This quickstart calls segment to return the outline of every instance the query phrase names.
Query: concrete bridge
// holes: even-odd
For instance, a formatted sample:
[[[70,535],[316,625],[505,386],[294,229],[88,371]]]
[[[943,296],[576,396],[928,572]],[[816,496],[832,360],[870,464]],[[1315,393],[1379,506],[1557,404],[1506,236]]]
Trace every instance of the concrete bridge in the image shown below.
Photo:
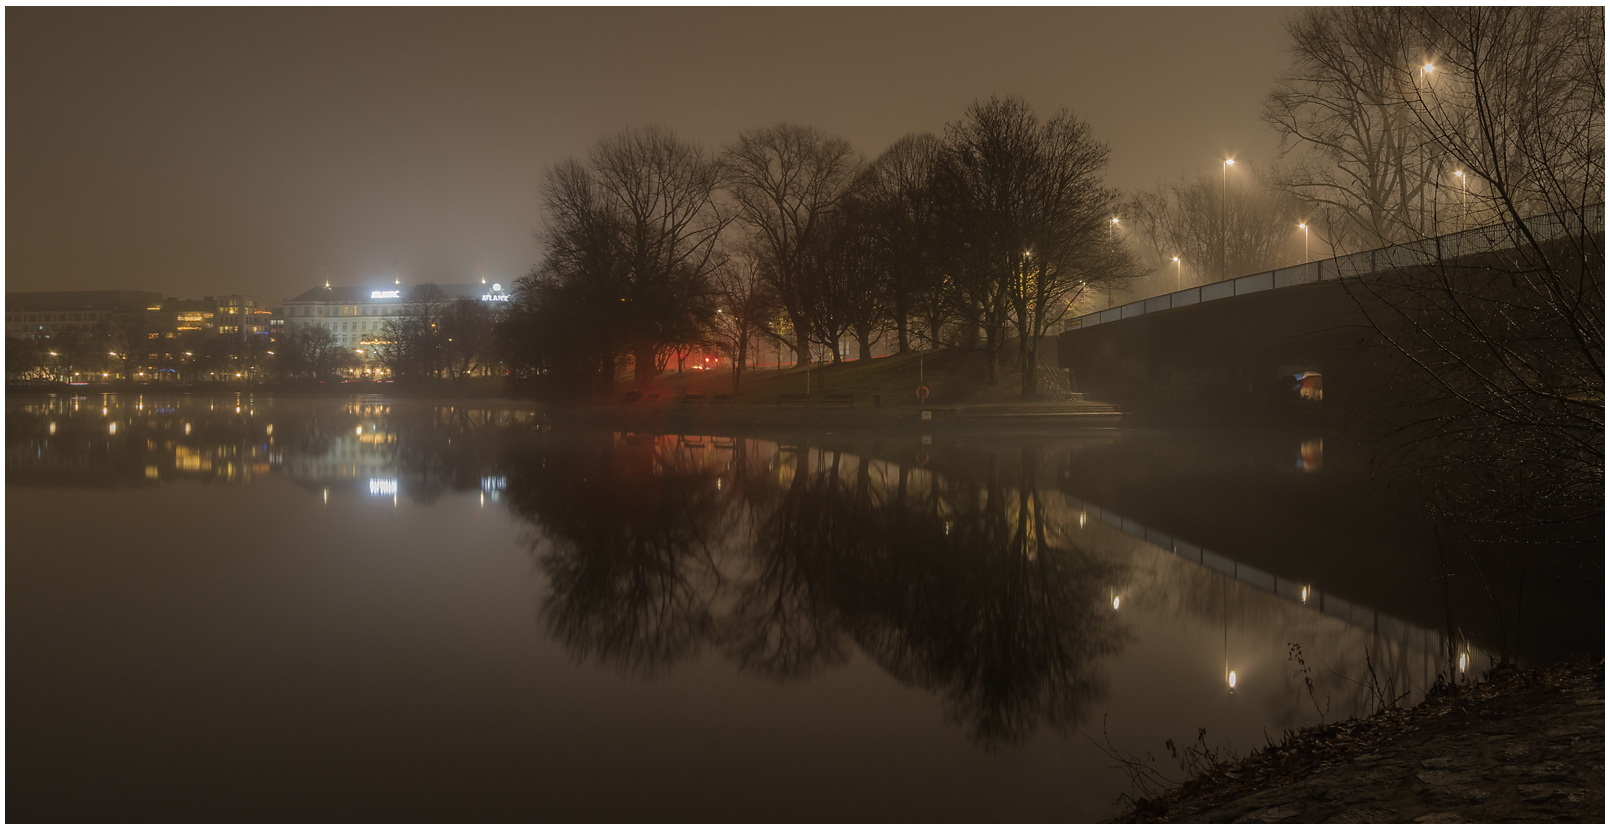
[[[1207,284],[1141,300],[1083,316],[1057,338],[1059,365],[1070,371],[1075,388],[1094,399],[1116,403],[1127,410],[1208,408],[1335,414],[1337,400],[1364,400],[1392,382],[1383,345],[1349,290],[1364,281],[1457,260],[1468,262],[1512,248],[1515,229],[1501,224]],[[1539,217],[1525,222],[1535,239],[1551,240],[1586,230],[1603,242],[1603,203],[1580,215]]]

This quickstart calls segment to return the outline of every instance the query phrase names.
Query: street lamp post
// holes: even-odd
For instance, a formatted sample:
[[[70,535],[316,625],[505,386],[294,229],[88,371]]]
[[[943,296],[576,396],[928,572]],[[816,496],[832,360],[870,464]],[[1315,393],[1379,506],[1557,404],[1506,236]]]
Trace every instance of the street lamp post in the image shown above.
[[[1221,167],[1221,280],[1228,279],[1227,234],[1227,218],[1225,194],[1228,168],[1235,163],[1233,159],[1226,159]]]
[[[1310,261],[1309,244],[1309,230],[1306,223],[1300,223],[1299,227],[1304,230],[1305,240],[1305,265]]]
[[[1176,291],[1182,290],[1182,266],[1180,258],[1181,257],[1175,256],[1171,258],[1176,265],[1177,275]]]
[[[1467,210],[1468,183],[1464,172],[1461,170],[1454,173],[1461,181],[1461,192],[1460,207],[1461,223],[1468,225],[1468,222],[1466,218]]]

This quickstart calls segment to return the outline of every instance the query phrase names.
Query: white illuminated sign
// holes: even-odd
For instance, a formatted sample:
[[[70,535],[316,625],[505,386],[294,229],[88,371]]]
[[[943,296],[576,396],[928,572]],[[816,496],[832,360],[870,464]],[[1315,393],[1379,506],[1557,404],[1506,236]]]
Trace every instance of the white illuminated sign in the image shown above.
[[[372,299],[391,299],[400,298],[400,290],[374,290],[370,295]]]
[[[510,300],[510,296],[506,293],[488,293],[481,296],[482,301],[499,302],[507,302]]]
[[[394,479],[370,479],[368,483],[369,489],[371,495],[385,496],[393,496],[397,494],[398,490],[397,481]]]

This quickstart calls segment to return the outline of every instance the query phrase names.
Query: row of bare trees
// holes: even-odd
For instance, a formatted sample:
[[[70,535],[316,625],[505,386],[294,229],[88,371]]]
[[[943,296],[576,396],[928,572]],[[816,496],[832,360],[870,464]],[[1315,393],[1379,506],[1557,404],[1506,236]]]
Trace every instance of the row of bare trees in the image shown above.
[[[606,386],[628,358],[640,382],[653,377],[690,344],[712,346],[729,355],[739,371],[762,345],[791,351],[800,365],[810,361],[813,346],[825,347],[836,363],[844,357],[840,344],[853,337],[862,359],[870,357],[877,337],[891,330],[898,350],[943,344],[947,330],[957,342],[980,343],[988,355],[992,383],[1008,336],[1016,337],[1024,395],[1034,395],[1039,343],[1086,292],[1123,284],[1141,273],[1127,249],[1114,244],[1106,226],[1120,195],[1101,183],[1108,152],[1086,124],[1064,110],[1043,121],[1021,99],[992,99],[975,103],[940,136],[908,135],[869,164],[844,141],[813,128],[787,124],[745,132],[718,157],[657,127],[631,129],[599,143],[586,163],[571,160],[549,170],[544,182],[546,255],[539,268],[518,283],[503,341],[518,373],[552,373],[579,389]]]

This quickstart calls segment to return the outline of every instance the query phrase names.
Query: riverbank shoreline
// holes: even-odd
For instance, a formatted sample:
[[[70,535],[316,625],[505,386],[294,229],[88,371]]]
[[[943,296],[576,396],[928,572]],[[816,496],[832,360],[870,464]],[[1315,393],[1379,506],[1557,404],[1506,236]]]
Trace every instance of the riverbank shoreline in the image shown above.
[[[1263,822],[1319,823],[1604,822],[1604,676],[1602,659],[1540,668],[1503,667],[1479,685],[1436,688],[1420,705],[1291,733],[1283,743],[1216,766],[1173,790],[1137,802],[1118,822],[1220,823]]]

